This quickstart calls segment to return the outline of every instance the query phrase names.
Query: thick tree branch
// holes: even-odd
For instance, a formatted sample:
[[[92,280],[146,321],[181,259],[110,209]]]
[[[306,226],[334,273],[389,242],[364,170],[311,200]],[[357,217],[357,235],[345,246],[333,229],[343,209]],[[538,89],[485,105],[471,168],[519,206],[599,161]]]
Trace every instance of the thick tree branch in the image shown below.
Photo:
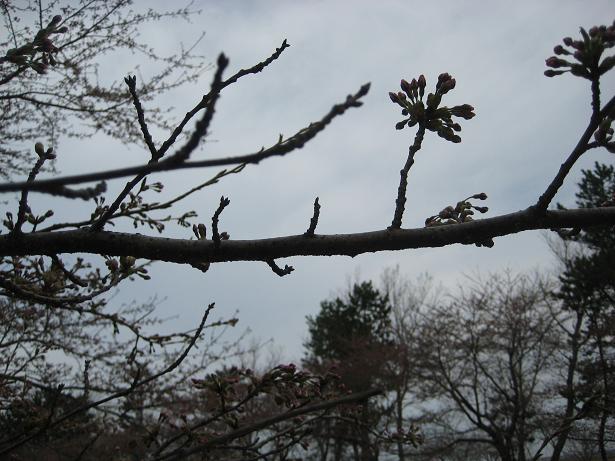
[[[245,261],[266,261],[294,256],[324,256],[341,255],[354,256],[368,252],[444,246],[456,243],[470,244],[487,239],[516,233],[528,230],[615,225],[615,207],[550,211],[542,215],[537,215],[532,208],[505,215],[465,223],[413,229],[385,230],[352,234],[318,235],[307,239],[303,234],[291,236],[253,240],[229,240],[217,248],[214,241],[173,239],[115,232],[104,232],[94,233],[82,230],[31,233],[18,236],[0,235],[0,255],[8,256],[71,253],[85,253],[135,257],[179,263]]]

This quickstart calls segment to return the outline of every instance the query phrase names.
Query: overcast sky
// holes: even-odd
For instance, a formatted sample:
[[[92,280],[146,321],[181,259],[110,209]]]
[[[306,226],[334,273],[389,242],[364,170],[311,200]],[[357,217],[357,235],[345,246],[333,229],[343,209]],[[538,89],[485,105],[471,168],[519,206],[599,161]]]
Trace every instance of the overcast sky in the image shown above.
[[[578,36],[578,27],[609,24],[615,16],[615,3],[606,0],[486,1],[202,1],[196,0],[192,8],[202,10],[189,24],[177,21],[143,27],[142,38],[163,54],[172,53],[207,32],[195,51],[213,63],[221,50],[231,59],[227,75],[261,61],[286,39],[292,46],[261,74],[244,78],[222,92],[208,141],[197,153],[195,159],[253,152],[321,118],[331,107],[368,81],[372,86],[362,108],[350,110],[300,151],[250,167],[178,205],[177,211],[195,209],[207,225],[222,194],[232,199],[221,219],[221,228],[237,240],[303,233],[307,227],[316,195],[322,204],[318,233],[361,232],[386,228],[391,221],[399,174],[415,131],[393,129],[401,115],[386,94],[398,90],[399,80],[426,75],[428,90],[432,90],[439,73],[448,72],[457,79],[457,88],[443,99],[445,105],[468,103],[476,107],[476,118],[462,122],[462,144],[451,144],[429,132],[410,172],[404,227],[421,227],[428,216],[476,192],[488,193],[489,216],[516,211],[534,203],[582,132],[590,114],[588,82],[568,75],[551,79],[544,77],[544,61],[564,36]],[[406,277],[413,279],[426,271],[451,288],[467,273],[513,270],[552,269],[555,264],[541,232],[530,232],[496,239],[494,249],[457,245],[445,248],[391,252],[355,257],[291,258],[277,263],[294,265],[295,273],[280,279],[264,263],[231,263],[215,265],[206,275],[185,266],[158,263],[152,268],[153,283],[134,283],[116,298],[116,303],[155,294],[164,299],[159,308],[160,317],[174,316],[168,328],[196,326],[204,305],[215,300],[219,316],[239,310],[239,328],[249,327],[259,339],[273,338],[289,360],[299,360],[306,335],[305,316],[317,314],[320,303],[358,273],[361,279],[377,279],[384,269],[398,264]],[[95,142],[71,139],[63,144],[58,167],[65,174],[147,161],[146,148],[128,148],[98,137]],[[174,91],[156,102],[164,107],[173,106],[178,119],[210,88],[211,70],[196,84]],[[165,182],[165,198],[182,191],[214,174],[215,170],[193,170],[152,176]],[[593,151],[578,164],[556,201],[570,205],[581,168],[591,167],[594,161],[613,162],[613,156]],[[122,57],[105,74],[119,80],[136,64]],[[191,230],[170,226],[165,236],[190,238]],[[604,79],[603,95],[613,95],[615,81],[613,72]],[[168,2],[135,1],[137,8],[153,5],[163,10]],[[141,72],[145,78],[154,71],[142,64]],[[113,181],[113,191],[125,182]]]

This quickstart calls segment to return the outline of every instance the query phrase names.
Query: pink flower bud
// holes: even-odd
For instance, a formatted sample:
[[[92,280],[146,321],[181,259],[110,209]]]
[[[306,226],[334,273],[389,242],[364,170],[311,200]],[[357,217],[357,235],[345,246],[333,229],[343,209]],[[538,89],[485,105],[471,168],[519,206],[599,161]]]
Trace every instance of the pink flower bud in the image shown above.
[[[411,95],[411,85],[404,79],[402,79],[400,85],[401,89],[409,96]]]

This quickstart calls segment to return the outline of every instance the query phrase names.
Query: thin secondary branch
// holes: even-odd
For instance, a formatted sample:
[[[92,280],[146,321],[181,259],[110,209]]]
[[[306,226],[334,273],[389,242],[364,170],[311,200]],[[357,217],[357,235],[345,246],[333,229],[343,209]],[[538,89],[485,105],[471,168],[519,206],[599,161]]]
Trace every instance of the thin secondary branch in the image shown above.
[[[255,164],[265,159],[275,156],[282,156],[302,147],[324,129],[334,118],[343,114],[350,108],[362,106],[361,98],[366,95],[370,87],[369,83],[364,85],[353,95],[349,95],[344,103],[334,105],[328,113],[319,121],[311,123],[308,127],[301,129],[291,137],[277,143],[270,147],[251,154],[206,160],[178,163],[171,157],[157,163],[84,174],[60,177],[36,181],[31,183],[23,182],[6,183],[0,184],[0,192],[20,191],[26,189],[39,192],[52,193],[62,186],[123,177],[135,174],[146,174],[154,172],[193,168],[200,168],[244,164]]]
[[[246,75],[259,73],[266,67],[278,58],[285,49],[290,46],[285,39],[280,47],[267,59],[247,69],[242,69],[228,79],[220,83],[219,90],[220,91],[231,84],[236,82],[240,78]],[[192,109],[187,113],[168,139],[163,143],[159,151],[163,156],[181,133],[183,129],[188,122],[197,112],[206,107],[213,95],[211,91],[203,96],[202,100]]]
[[[52,232],[29,233],[18,236],[0,235],[0,255],[7,256],[47,255],[65,253],[83,253],[128,256],[186,264],[196,262],[263,261],[294,256],[325,256],[342,255],[353,256],[369,252],[445,246],[456,243],[470,244],[487,239],[516,233],[528,230],[615,225],[615,207],[549,211],[543,215],[537,215],[532,208],[510,214],[464,223],[412,229],[400,229],[394,232],[387,230],[351,234],[317,235],[307,239],[303,233],[298,235],[254,240],[229,240],[217,247],[212,240],[193,240],[153,237],[136,234],[109,232],[92,233],[84,229]]]
[[[317,226],[318,222],[321,205],[319,203],[319,199],[317,196],[314,202],[314,204],[313,215],[310,221],[310,223],[309,227],[305,233],[304,235],[310,237],[314,236],[315,230]]]
[[[156,158],[158,154],[146,122],[143,108],[136,90],[136,76],[129,76],[124,79],[127,85],[132,98],[133,104],[137,113],[138,122],[145,142],[150,152],[152,160]]]
[[[221,80],[222,73],[228,64],[228,59],[221,53],[217,61],[218,67],[211,85],[211,90],[213,96],[202,118],[196,124],[195,130],[188,141],[179,151],[167,160],[173,163],[181,164],[188,158],[190,154],[198,145],[200,141],[206,134],[210,123],[213,117],[214,109],[216,103],[219,95],[219,87]],[[130,181],[126,185],[122,191],[110,206],[90,228],[93,233],[102,230],[106,222],[111,218],[130,191],[148,174],[143,172],[138,174]],[[153,149],[152,156],[149,164],[156,164],[163,155],[162,151],[156,151],[150,136],[149,139],[151,145],[150,149]],[[148,131],[143,119],[142,127],[147,142]],[[138,118],[142,117],[142,111]]]
[[[407,180],[409,171],[414,162],[414,155],[420,150],[422,141],[425,133],[425,127],[420,125],[415,137],[413,144],[409,147],[409,151],[407,159],[403,168],[400,172],[400,183],[398,189],[398,193],[396,201],[396,207],[394,213],[394,215],[390,229],[398,229],[401,227],[403,214],[405,209],[406,196]]]
[[[559,171],[546,190],[540,197],[535,206],[535,210],[539,213],[544,213],[559,189],[563,184],[566,177],[576,162],[581,156],[585,152],[590,149],[590,140],[603,118],[609,116],[610,112],[615,108],[615,97],[613,97],[597,115],[593,115],[587,127],[577,144],[564,163],[560,167]]]
[[[12,231],[15,234],[19,234],[22,232],[21,228],[25,221],[28,208],[27,200],[28,198],[28,190],[22,190],[18,211],[17,219],[14,227]],[[46,155],[40,155],[35,164],[30,172],[26,182],[32,182],[35,178],[47,158]]]
[[[220,203],[212,218],[212,239],[215,247],[220,247],[221,237],[218,227],[219,222],[219,218],[222,212],[230,203],[230,199],[226,198],[223,195],[220,200]]]
[[[160,460],[170,460],[183,459],[192,454],[204,452],[217,445],[221,445],[254,432],[270,426],[279,422],[289,420],[303,415],[328,409],[342,405],[366,400],[383,392],[379,388],[349,395],[339,398],[301,407],[254,422],[248,425],[218,437],[210,438],[206,442],[187,450],[179,450],[157,459]]]

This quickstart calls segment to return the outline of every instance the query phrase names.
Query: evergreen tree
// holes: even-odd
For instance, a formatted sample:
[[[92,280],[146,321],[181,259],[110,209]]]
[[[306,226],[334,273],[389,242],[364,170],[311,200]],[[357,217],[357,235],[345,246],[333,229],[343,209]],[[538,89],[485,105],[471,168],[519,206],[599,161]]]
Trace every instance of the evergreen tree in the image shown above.
[[[317,371],[322,371],[335,366],[344,385],[354,392],[365,390],[378,386],[387,387],[382,378],[387,361],[392,355],[393,342],[391,338],[391,306],[387,295],[380,293],[370,281],[354,285],[344,298],[339,297],[321,302],[321,311],[314,317],[308,316],[307,320],[310,337],[305,344],[307,351],[304,365]],[[353,414],[354,422],[350,422],[347,418],[327,420],[316,429],[314,436],[318,446],[318,458],[324,461],[328,459],[341,460],[345,459],[372,460],[378,459],[377,445],[371,440],[368,429],[376,427],[382,415],[382,410],[375,401],[365,402],[362,409]]]
[[[590,430],[590,438],[596,441],[602,459],[607,460],[607,440],[612,438],[607,434],[615,432],[615,428],[612,423],[615,412],[615,341],[612,334],[615,329],[615,235],[613,226],[603,226],[584,230],[575,235],[565,237],[580,244],[578,251],[564,259],[564,270],[560,276],[560,288],[559,295],[567,308],[586,318],[584,336],[587,346],[585,354],[580,364],[580,370],[582,379],[577,398],[590,412],[588,416],[596,421],[597,427]],[[584,170],[582,179],[579,184],[576,203],[579,207],[590,208],[615,205],[615,167],[596,163],[593,170]]]

